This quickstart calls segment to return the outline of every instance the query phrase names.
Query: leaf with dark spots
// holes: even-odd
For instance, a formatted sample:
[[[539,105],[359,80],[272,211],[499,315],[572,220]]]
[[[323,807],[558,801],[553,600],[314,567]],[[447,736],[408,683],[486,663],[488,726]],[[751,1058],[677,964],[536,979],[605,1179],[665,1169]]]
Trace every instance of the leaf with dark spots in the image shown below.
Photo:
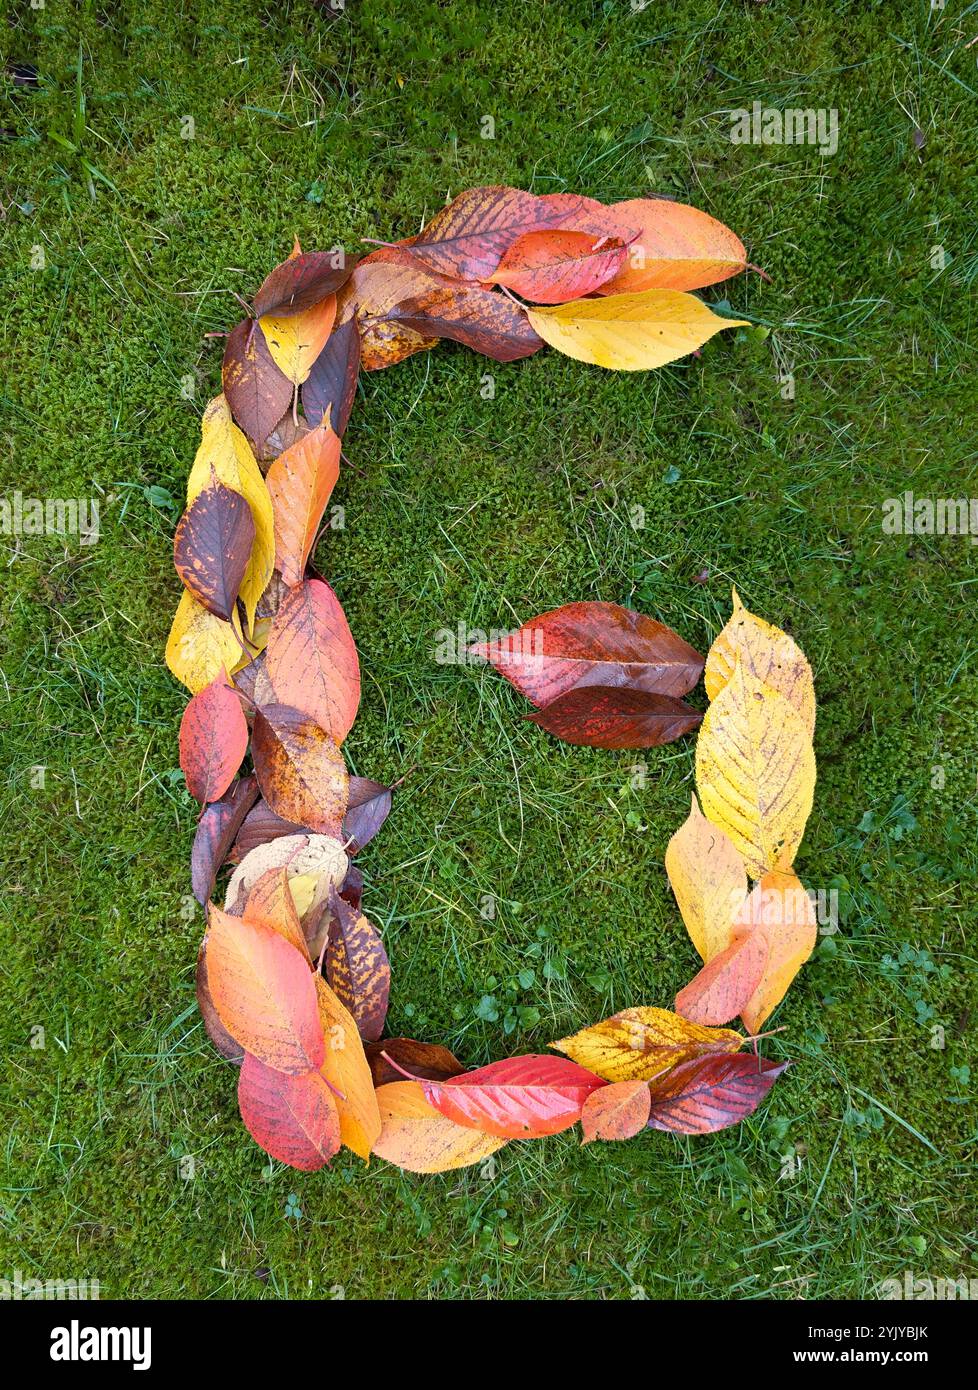
[[[754,1111],[789,1064],[788,1062],[777,1063],[748,1054],[723,1055],[713,1054],[680,1064],[650,1083],[652,1095],[651,1112],[647,1123],[650,1128],[685,1134],[713,1133],[738,1123]]]
[[[283,818],[308,827],[315,832],[339,837],[348,794],[348,775],[342,755],[335,740],[303,712],[287,705],[273,704],[256,711],[252,739],[252,754],[256,775],[265,800]]]
[[[496,361],[507,362],[524,358],[538,351],[544,342],[531,326],[523,308],[505,295],[474,285],[435,286],[425,293],[405,300],[390,311],[389,320],[428,336],[455,340]]]
[[[287,317],[312,307],[340,289],[350,277],[356,265],[356,261],[346,257],[342,251],[300,253],[279,264],[265,279],[254,299],[254,314],[257,319],[267,315]]]
[[[235,326],[228,337],[222,368],[223,390],[235,421],[247,436],[256,455],[261,456],[265,442],[278,423],[290,408],[294,390],[293,384],[277,365],[269,351],[265,337],[256,320],[245,319]]]
[[[392,792],[390,788],[368,778],[351,777],[347,810],[343,825],[342,838],[348,845],[348,853],[356,854],[376,835],[389,815],[392,804]]]
[[[355,398],[361,353],[361,337],[356,321],[351,318],[335,326],[324,348],[314,363],[309,376],[301,388],[302,407],[307,421],[314,427],[320,425],[329,411],[329,424],[337,436],[343,436]]]
[[[215,479],[196,496],[179,521],[174,538],[174,564],[186,589],[209,612],[226,622],[230,621],[252,551],[256,533],[252,512],[245,498]]]
[[[328,983],[356,1020],[358,1029],[365,1042],[373,1042],[381,1036],[387,1011],[390,986],[390,968],[385,949],[376,928],[361,914],[341,898],[334,888],[330,892],[330,920],[325,955],[325,972]]]
[[[466,1069],[446,1047],[402,1037],[383,1039],[367,1044],[365,1051],[371,1070],[375,1087],[403,1080],[405,1071],[416,1077],[431,1080],[444,1080],[462,1073]]]
[[[564,742],[607,749],[648,748],[672,742],[695,728],[702,721],[702,714],[676,697],[620,687],[586,686],[571,690],[526,718]]]
[[[191,880],[194,895],[202,905],[208,901],[213,891],[217,875],[258,796],[257,778],[252,774],[235,781],[222,799],[213,802],[205,808],[198,823],[191,854]]]

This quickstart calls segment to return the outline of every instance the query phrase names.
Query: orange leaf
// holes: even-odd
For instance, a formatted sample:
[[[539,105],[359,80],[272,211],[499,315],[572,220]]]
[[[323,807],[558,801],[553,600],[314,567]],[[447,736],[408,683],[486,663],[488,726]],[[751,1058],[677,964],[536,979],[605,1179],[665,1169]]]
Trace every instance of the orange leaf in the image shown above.
[[[320,975],[315,974],[320,1019],[325,1039],[326,1051],[321,1073],[338,1093],[337,1108],[339,1113],[341,1142],[367,1162],[382,1128],[371,1071],[354,1018]]]
[[[372,1151],[385,1160],[411,1172],[430,1173],[449,1171],[481,1162],[506,1144],[507,1140],[458,1124],[442,1115],[427,1102],[420,1085],[413,1081],[399,1081],[380,1086],[376,1093],[382,1128]]]
[[[284,865],[270,869],[260,877],[251,889],[244,908],[243,916],[245,921],[265,925],[278,932],[304,956],[311,967],[312,963],[298,913],[289,884],[289,875]]]
[[[272,704],[256,712],[252,738],[252,754],[256,775],[266,801],[279,816],[320,833],[335,836],[340,832],[348,798],[348,773],[336,741],[303,712],[283,704]]]
[[[267,671],[278,701],[302,711],[339,744],[346,737],[355,719],[360,699],[360,674],[356,647],[345,614],[332,588],[320,579],[309,579],[291,589],[281,603],[270,630],[266,655]]]
[[[272,501],[274,515],[275,561],[285,583],[290,586],[300,583],[328,501],[339,475],[340,441],[327,421],[298,440],[278,457],[268,470],[266,481]]]
[[[615,1083],[593,1092],[586,1099],[581,1116],[585,1143],[598,1139],[613,1141],[631,1138],[647,1125],[651,1106],[649,1082],[638,1080]]]
[[[238,1098],[242,1120],[255,1141],[274,1158],[300,1170],[315,1171],[327,1163],[338,1150],[340,1143],[340,1123],[335,1100],[325,1079],[317,1071],[311,1070],[292,1075],[273,1069],[246,1052],[239,1079]]]
[[[746,268],[746,253],[742,242],[732,231],[710,215],[693,207],[665,199],[638,198],[613,204],[608,211],[625,225],[638,229],[639,235],[629,248],[624,264],[615,276],[600,287],[600,294],[633,293],[655,288],[688,291],[714,284],[741,272]]]
[[[491,278],[493,282],[507,287],[531,302],[550,304],[561,303],[590,294],[616,274],[626,256],[626,243],[619,237],[598,237],[586,231],[546,230],[524,234],[508,248]]]
[[[703,816],[694,795],[691,799],[690,813],[685,823],[671,838],[664,857],[667,874],[693,945],[706,963],[727,948],[731,942],[733,921],[748,894],[748,880],[742,859],[727,835]]]
[[[762,877],[751,893],[734,925],[735,930],[752,931],[764,936],[768,944],[767,964],[755,990],[745,1003],[741,1011],[745,1025],[752,1034],[758,1031],[780,1002],[802,965],[809,957],[817,942],[818,930],[815,912],[808,894],[794,873],[769,872]]]

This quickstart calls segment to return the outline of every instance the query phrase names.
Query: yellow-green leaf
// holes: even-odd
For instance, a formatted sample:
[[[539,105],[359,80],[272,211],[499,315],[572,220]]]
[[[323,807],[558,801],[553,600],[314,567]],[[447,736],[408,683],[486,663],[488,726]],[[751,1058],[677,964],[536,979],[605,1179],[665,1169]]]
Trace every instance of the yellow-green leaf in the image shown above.
[[[568,356],[606,368],[618,370],[644,370],[659,367],[694,351],[724,328],[748,326],[746,322],[728,319],[714,314],[703,301],[690,294],[666,289],[652,289],[634,293],[618,294],[595,299],[582,299],[551,307],[526,309],[533,328],[548,344]]]
[[[220,675],[222,670],[232,671],[242,655],[242,644],[232,624],[218,618],[201,605],[188,591],[184,590],[174,616],[166,646],[165,658],[167,666],[175,677],[196,694]]]

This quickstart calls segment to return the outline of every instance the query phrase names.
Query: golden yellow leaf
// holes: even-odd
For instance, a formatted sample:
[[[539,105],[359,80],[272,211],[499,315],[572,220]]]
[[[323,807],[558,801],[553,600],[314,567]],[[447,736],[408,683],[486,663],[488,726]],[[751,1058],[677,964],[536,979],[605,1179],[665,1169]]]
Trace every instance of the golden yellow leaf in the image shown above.
[[[188,479],[187,500],[189,504],[214,478],[245,498],[250,507],[255,527],[255,537],[251,555],[240,590],[240,596],[245,608],[249,633],[254,629],[257,604],[271,577],[274,565],[274,520],[270,495],[246,437],[234,423],[225,396],[221,394],[214,398],[205,409],[202,421],[202,438]]]
[[[798,712],[810,735],[814,732],[816,713],[815,696],[812,670],[804,654],[792,638],[745,608],[734,587],[732,615],[714,642],[707,657],[704,674],[707,696],[713,701],[729,681],[738,658],[756,678],[785,696]]]
[[[732,936],[731,924],[748,893],[748,878],[740,855],[726,834],[703,815],[693,795],[690,813],[685,823],[671,838],[664,857],[667,874],[691,940],[704,961],[708,962],[730,945]]]
[[[578,300],[556,306],[526,309],[533,328],[549,345],[568,356],[603,367],[619,370],[643,370],[662,366],[697,349],[722,329],[750,325],[715,315],[704,302],[690,294],[666,289],[651,289],[645,291]]]
[[[713,1052],[736,1052],[745,1040],[733,1030],[700,1026],[664,1008],[636,1007],[624,1010],[597,1024],[549,1045],[609,1082],[652,1080],[679,1064]]]
[[[816,769],[809,733],[799,713],[783,694],[759,680],[738,660],[729,680],[708,709],[699,732],[696,750],[696,782],[705,817],[725,832],[739,852],[752,879],[759,879],[768,869],[788,870],[794,860],[812,806]]]
[[[410,1172],[425,1173],[444,1172],[481,1162],[506,1144],[507,1140],[457,1123],[441,1114],[428,1103],[420,1085],[413,1081],[387,1083],[375,1091],[382,1124],[380,1136],[374,1145],[373,1153]]]
[[[222,669],[230,673],[241,657],[242,645],[234,626],[206,610],[188,591],[184,590],[175,614],[166,645],[165,661],[172,674],[196,695],[220,674]]]
[[[381,1119],[370,1069],[356,1024],[352,1016],[318,972],[315,976],[320,1018],[325,1040],[325,1058],[320,1072],[340,1094],[336,1099],[340,1120],[341,1142],[369,1163],[369,1156],[381,1132]]]
[[[768,959],[760,981],[740,1014],[750,1033],[756,1033],[781,1001],[801,966],[810,956],[817,941],[818,929],[814,908],[808,894],[794,873],[770,872],[761,878],[746,901],[734,925],[736,932],[762,932],[768,941]]]
[[[336,295],[332,294],[311,308],[289,315],[267,314],[260,318],[259,322],[272,358],[281,371],[298,387],[306,381],[314,364],[330,335],[336,314]]]

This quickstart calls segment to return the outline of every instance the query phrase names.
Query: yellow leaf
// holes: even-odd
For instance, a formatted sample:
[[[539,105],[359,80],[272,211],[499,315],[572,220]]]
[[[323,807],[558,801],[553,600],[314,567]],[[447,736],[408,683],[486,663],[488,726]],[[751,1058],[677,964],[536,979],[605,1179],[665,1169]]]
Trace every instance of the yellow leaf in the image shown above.
[[[319,973],[315,975],[320,1017],[325,1040],[325,1058],[320,1073],[341,1094],[335,1098],[340,1119],[341,1142],[369,1163],[370,1153],[381,1132],[381,1119],[370,1069],[354,1019]]]
[[[221,393],[206,406],[202,422],[202,438],[188,480],[187,498],[188,504],[211,482],[212,476],[245,498],[251,510],[255,527],[253,548],[241,587],[240,596],[245,606],[249,632],[254,629],[257,604],[271,577],[274,565],[274,520],[270,495],[246,437],[233,422],[225,397]]]
[[[698,1025],[668,1010],[649,1007],[636,1007],[624,1010],[599,1023],[549,1045],[609,1082],[650,1081],[678,1064],[714,1052],[736,1052],[744,1040],[736,1031]]]
[[[311,873],[304,873],[291,878],[289,885],[295,905],[298,916],[304,919],[312,905],[318,889],[320,880],[318,875]]]
[[[781,1001],[801,966],[810,956],[817,941],[818,929],[814,908],[808,894],[795,874],[771,872],[764,875],[752,891],[734,925],[737,932],[760,931],[766,936],[768,943],[768,959],[760,981],[741,1013],[745,1025],[751,1033],[756,1033]]]
[[[184,589],[175,614],[166,645],[165,661],[172,674],[195,694],[220,675],[222,668],[230,673],[241,658],[242,646],[234,626],[212,614]]]
[[[528,317],[537,334],[558,351],[582,361],[617,370],[643,370],[662,366],[697,349],[722,329],[750,325],[715,315],[701,300],[690,294],[666,289],[651,289],[645,291],[578,300],[556,306],[527,309]]]
[[[664,857],[667,874],[691,940],[704,961],[708,962],[730,945],[732,936],[731,925],[748,892],[748,878],[740,855],[726,834],[702,815],[694,795],[686,823],[671,838]]]
[[[733,588],[733,614],[710,648],[703,676],[708,697],[713,700],[729,681],[738,658],[756,678],[785,696],[798,712],[810,735],[814,732],[816,711],[812,670],[802,651],[790,636],[746,609],[741,602],[737,591]]]
[[[373,1153],[410,1172],[425,1173],[443,1172],[479,1163],[505,1145],[507,1140],[457,1123],[441,1114],[428,1104],[420,1085],[413,1081],[387,1083],[376,1090],[382,1125],[380,1136],[374,1145]]]
[[[287,316],[268,314],[261,317],[259,322],[271,355],[279,369],[298,387],[305,381],[331,333],[336,313],[336,295],[332,294],[310,308]]]
[[[759,680],[738,660],[731,678],[708,709],[699,732],[696,750],[696,779],[701,805],[707,818],[726,833],[742,857],[750,877],[758,880],[768,869],[788,870],[794,860],[812,806],[816,767],[809,734],[800,714],[784,695]]]

